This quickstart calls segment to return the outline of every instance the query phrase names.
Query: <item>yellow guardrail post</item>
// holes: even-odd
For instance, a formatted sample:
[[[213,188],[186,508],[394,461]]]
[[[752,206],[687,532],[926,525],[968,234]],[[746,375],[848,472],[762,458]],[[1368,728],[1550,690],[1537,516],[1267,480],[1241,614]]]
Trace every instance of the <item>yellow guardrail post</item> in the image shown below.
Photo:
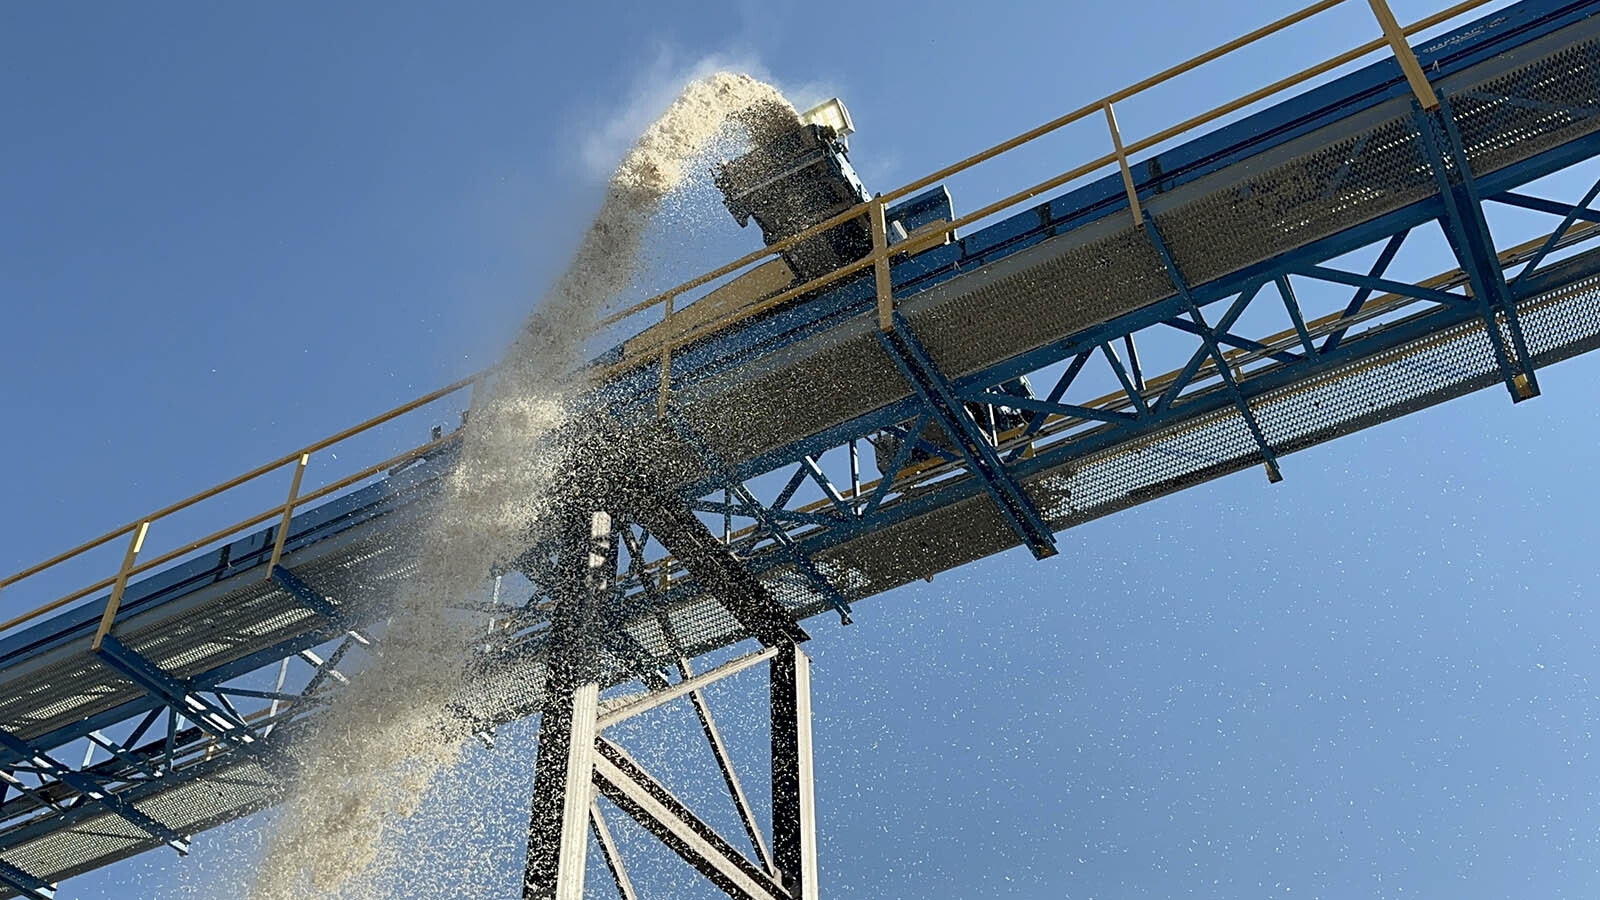
[[[668,293],[663,297],[664,315],[662,322],[663,328],[663,343],[661,349],[658,407],[658,418],[665,418],[670,394],[671,360],[675,337],[671,331],[670,323],[675,312],[675,293]]]
[[[894,306],[888,249],[885,204],[884,198],[880,195],[869,202],[869,210],[873,252],[873,264],[876,287],[878,324],[882,332],[892,331]]]
[[[309,462],[309,452],[300,456],[292,477],[291,484],[282,514],[265,578],[269,581],[273,576],[273,572],[279,564],[305,472]]]
[[[1142,210],[1118,125],[1112,102],[1108,100],[1102,105],[1114,147],[1115,153],[1136,227],[1142,225],[1143,219]]]
[[[1367,0],[1381,26],[1385,37],[1398,61],[1407,80],[1423,108],[1429,110],[1437,109],[1440,105],[1438,97],[1422,70],[1418,61],[1407,40],[1405,31],[1396,19],[1386,0]]]
[[[117,613],[131,573],[152,521],[145,520],[138,525],[130,542],[112,589],[112,591],[91,645],[92,651],[99,651],[105,636],[109,633]]]

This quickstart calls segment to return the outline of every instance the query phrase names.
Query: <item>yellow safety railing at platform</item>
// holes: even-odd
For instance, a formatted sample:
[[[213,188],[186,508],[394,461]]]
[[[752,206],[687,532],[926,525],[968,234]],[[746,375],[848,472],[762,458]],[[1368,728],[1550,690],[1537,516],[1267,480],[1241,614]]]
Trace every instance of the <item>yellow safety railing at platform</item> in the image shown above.
[[[957,231],[1113,164],[1120,171],[1134,217],[1143,217],[1129,162],[1130,157],[1384,49],[1395,56],[1413,92],[1426,109],[1439,103],[1406,39],[1488,4],[1492,0],[1466,0],[1402,27],[1384,0],[1365,0],[1377,20],[1382,36],[1138,140],[1126,143],[1117,123],[1115,105],[1338,6],[1363,0],[1320,0],[1273,22],[946,167],[886,193],[600,320],[596,330],[625,322],[659,306],[663,323],[680,314],[679,299],[713,282],[773,258],[802,241],[863,215],[869,220],[873,250],[867,256],[753,304],[682,330],[662,329],[667,336],[599,372],[604,379],[654,360],[661,367],[659,407],[664,412],[670,396],[672,355],[676,349],[866,269],[874,271],[879,328],[890,329],[895,306],[889,267],[891,258],[943,243]],[[133,521],[49,559],[0,580],[1,590],[124,537],[129,542],[117,573],[0,624],[0,634],[110,587],[111,594],[94,641],[97,647],[114,620],[128,579],[266,522],[280,521],[271,561],[276,566],[293,511],[454,440],[446,435],[305,494],[299,491],[312,456],[458,391],[479,387],[485,376],[481,373],[432,392]],[[893,202],[1096,114],[1104,117],[1112,150],[1096,158],[947,222],[938,223],[890,246],[885,211]],[[149,531],[163,518],[293,465],[286,502],[151,559],[139,560]]]
[[[663,307],[663,321],[671,320],[678,297],[728,275],[747,269],[833,227],[865,215],[872,233],[873,251],[862,258],[729,314],[681,332],[662,329],[669,337],[607,368],[603,375],[619,374],[655,357],[661,368],[659,408],[665,410],[671,382],[671,358],[675,349],[871,267],[875,273],[879,327],[890,330],[894,305],[889,270],[890,258],[940,244],[958,230],[1116,163],[1121,171],[1134,216],[1143,218],[1127,158],[1384,49],[1393,53],[1423,108],[1436,109],[1440,103],[1407,41],[1408,37],[1488,4],[1492,0],[1466,0],[1402,28],[1385,0],[1366,0],[1384,35],[1127,145],[1116,124],[1115,105],[1328,10],[1357,0],[1320,0],[1300,10],[969,157],[835,215],[819,223],[602,319],[598,327],[614,325],[655,307]],[[1113,149],[1104,155],[961,216],[889,246],[884,211],[888,204],[1098,113],[1104,115]]]
[[[279,517],[285,527],[296,509],[314,502],[449,443],[455,435],[442,435],[424,444],[343,477],[312,492],[300,494],[303,477],[312,455],[327,450],[406,414],[467,389],[476,390],[484,376],[480,373],[436,390],[253,469],[206,490],[169,505],[35,565],[0,580],[1,589],[65,563],[125,536],[130,541],[117,573],[0,624],[1,633],[110,587],[111,597],[94,640],[96,649],[109,629],[129,579],[248,529]],[[278,471],[293,463],[295,467],[286,502],[140,563],[139,556],[151,527],[160,520]],[[282,553],[286,528],[280,526],[270,563],[275,566]]]

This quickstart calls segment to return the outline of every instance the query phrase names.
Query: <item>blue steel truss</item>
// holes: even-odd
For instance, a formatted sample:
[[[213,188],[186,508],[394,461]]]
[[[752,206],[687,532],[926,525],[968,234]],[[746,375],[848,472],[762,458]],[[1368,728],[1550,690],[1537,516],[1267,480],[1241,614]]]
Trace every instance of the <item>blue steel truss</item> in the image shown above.
[[[753,577],[793,588],[787,602],[797,615],[836,610],[897,584],[1015,545],[1047,557],[1064,528],[1223,474],[1262,465],[1275,481],[1285,454],[1470,391],[1503,384],[1517,402],[1538,395],[1541,369],[1600,345],[1600,322],[1558,339],[1538,335],[1536,320],[1600,277],[1600,251],[1583,243],[1600,235],[1599,182],[1570,202],[1532,194],[1526,185],[1600,154],[1593,106],[1541,103],[1538,113],[1572,123],[1571,135],[1514,164],[1474,173],[1460,132],[1459,105],[1504,100],[1529,106],[1515,82],[1504,96],[1447,91],[1438,111],[1411,110],[1435,190],[1408,203],[1212,278],[1186,270],[1158,213],[1134,220],[1119,178],[1095,182],[943,246],[894,261],[892,277],[897,299],[948,286],[1073,230],[1120,217],[1142,231],[1171,294],[975,369],[950,368],[906,314],[874,340],[903,381],[904,393],[867,411],[749,454],[724,454],[673,408],[666,431],[698,458],[700,475],[676,491]],[[81,677],[108,699],[69,721],[32,720],[0,731],[0,896],[48,897],[58,880],[153,846],[185,848],[190,834],[269,804],[288,765],[277,744],[315,714],[376,625],[318,585],[319,561],[376,534],[400,546],[455,456],[448,448],[374,485],[294,516],[281,566],[267,573],[274,533],[265,530],[130,586],[115,627]],[[1392,61],[1373,66],[1131,167],[1147,208],[1186,182],[1219,172],[1409,91]],[[185,600],[269,579],[304,615],[266,638],[244,638],[226,660],[180,676],[133,636],[127,624]],[[672,389],[683,394],[871,307],[869,279],[848,283],[689,348],[674,360]],[[625,563],[608,616],[611,652],[635,675],[662,661],[623,625],[672,610],[689,607],[703,591],[643,527],[622,528]],[[1437,81],[1588,20],[1600,3],[1527,0],[1418,51],[1430,78]],[[509,567],[533,585],[528,595],[489,607],[484,667],[521,665],[548,632],[550,549],[534,547]],[[1286,405],[1326,388],[1338,403],[1340,379],[1382,368],[1433,386],[1298,432],[1282,424]],[[952,510],[998,522],[977,541],[885,576],[855,572],[863,548],[912,536],[938,545],[942,533],[917,531]],[[89,605],[0,640],[0,671],[68,657],[91,636],[102,607]],[[70,831],[114,821],[124,842],[49,872],[31,866],[30,847]],[[247,791],[178,825],[151,811],[165,793],[198,782]],[[1547,215],[1552,230],[1523,246],[1497,245],[1490,215],[1498,206]],[[648,366],[605,386],[600,399],[618,413],[655,405],[657,372]],[[1430,279],[1397,274],[1408,249],[1431,239],[1447,244],[1460,268]],[[1097,479],[1109,460],[1177,458],[1162,474],[1108,493]],[[1485,342],[1491,368],[1451,370],[1430,352],[1447,341]],[[1174,439],[1207,429],[1232,436],[1211,446]],[[699,652],[728,637],[685,638],[684,651]],[[1025,394],[1007,387],[1024,378],[1045,391]],[[1164,374],[1151,362],[1164,354],[1174,361]]]
[[[960,451],[961,461],[991,495],[1013,529],[1038,560],[1058,553],[1053,534],[1032,502],[1006,469],[993,444],[994,436],[985,434],[970,414],[954,386],[940,370],[901,315],[894,314],[892,331],[879,333],[879,339],[924,406],[924,415],[936,422]],[[812,461],[811,468],[820,481],[821,473]],[[1124,377],[1122,367],[1117,363],[1117,372]],[[837,498],[838,492],[830,488],[830,494]]]

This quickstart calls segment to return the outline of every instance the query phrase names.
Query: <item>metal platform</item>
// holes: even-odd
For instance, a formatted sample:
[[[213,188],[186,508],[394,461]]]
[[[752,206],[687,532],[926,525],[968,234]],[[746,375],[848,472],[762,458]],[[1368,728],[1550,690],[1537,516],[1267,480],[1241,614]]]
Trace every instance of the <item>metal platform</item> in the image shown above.
[[[658,488],[722,528],[726,548],[797,618],[812,616],[1022,544],[1047,556],[1059,530],[1232,472],[1263,466],[1276,476],[1280,456],[1499,383],[1517,400],[1535,395],[1543,368],[1600,345],[1600,249],[1587,250],[1595,191],[1572,203],[1526,197],[1519,187],[1600,153],[1600,2],[1524,0],[1414,51],[1442,104],[1430,111],[1392,57],[1166,151],[955,240],[890,261],[894,313],[888,330],[868,271],[708,335],[675,351],[666,417],[659,417],[662,367],[630,364],[620,346],[595,362],[621,370],[595,397],[635,438],[620,450],[655,473]],[[0,638],[0,882],[0,896],[46,896],[56,882],[268,806],[294,763],[289,735],[318,709],[285,692],[235,686],[293,657],[309,662],[309,694],[333,685],[340,648],[373,624],[394,584],[410,574],[415,528],[453,462],[457,444],[445,437],[379,483],[294,514],[283,537],[267,527],[127,586],[98,650],[104,596]],[[751,631],[676,560],[632,526],[615,621],[621,640],[604,657],[604,683],[748,639]],[[541,709],[548,599],[535,593],[487,638],[478,681],[457,702],[462,716],[486,731]],[[1420,283],[1385,276],[1408,233],[1437,226],[1461,267]],[[1492,244],[1482,211],[1498,203],[1552,214],[1550,235],[1509,249]],[[1192,340],[1181,367],[1147,380],[1115,344],[1154,331]],[[899,435],[899,453],[873,479],[841,461],[884,434]],[[1233,330],[1246,311],[1278,301],[1294,327],[1268,334]],[[1032,413],[1026,427],[987,431],[961,409],[977,405]],[[1102,359],[1122,390],[1078,401],[1073,380]],[[1352,294],[1322,312],[1296,299],[1296,284],[1342,284]],[[1031,399],[997,394],[996,385],[1028,373],[1056,388]],[[1379,251],[1360,272],[1337,267],[1364,247]]]

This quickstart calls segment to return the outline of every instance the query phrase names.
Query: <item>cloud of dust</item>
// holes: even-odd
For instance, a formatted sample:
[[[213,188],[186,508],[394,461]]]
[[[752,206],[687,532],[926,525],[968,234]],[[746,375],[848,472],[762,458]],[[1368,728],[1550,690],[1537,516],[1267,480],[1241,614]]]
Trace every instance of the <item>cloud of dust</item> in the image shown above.
[[[636,137],[656,121],[674,100],[683,85],[695,83],[724,72],[740,72],[774,87],[795,109],[803,110],[839,94],[825,82],[781,83],[754,57],[741,54],[713,54],[687,60],[668,46],[661,46],[641,68],[624,101],[613,113],[579,139],[580,161],[585,172],[596,178],[608,177],[630,149]]]
[[[434,518],[421,534],[417,573],[393,600],[380,651],[294,749],[304,766],[271,827],[250,895],[253,900],[277,900],[350,895],[377,858],[387,825],[412,814],[435,776],[458,760],[466,728],[446,707],[467,673],[473,626],[447,609],[482,589],[492,566],[517,554],[557,500],[552,489],[564,466],[565,448],[557,433],[567,431],[569,403],[583,385],[570,376],[582,363],[583,343],[601,307],[627,288],[637,269],[643,235],[662,203],[685,179],[688,168],[732,123],[758,130],[795,117],[794,109],[774,87],[747,75],[712,70],[691,82],[647,128],[625,114],[603,129],[594,153],[604,153],[604,141],[630,127],[639,137],[612,174],[602,207],[570,264],[517,335],[466,429],[462,450]]]

